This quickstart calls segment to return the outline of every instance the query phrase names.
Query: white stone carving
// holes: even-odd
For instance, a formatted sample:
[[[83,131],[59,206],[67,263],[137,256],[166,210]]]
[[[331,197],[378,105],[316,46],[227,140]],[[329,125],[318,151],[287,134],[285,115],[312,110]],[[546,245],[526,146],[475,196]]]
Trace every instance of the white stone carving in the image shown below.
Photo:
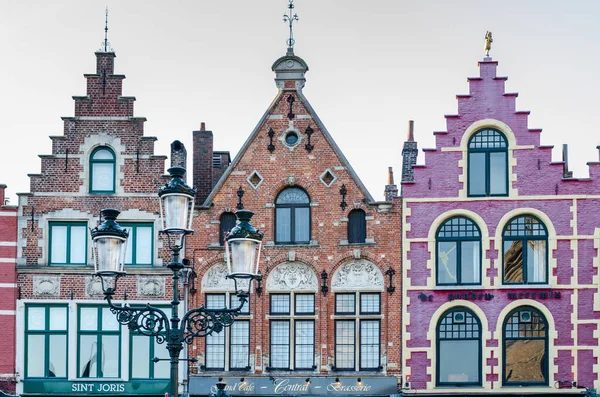
[[[301,263],[294,262],[292,263],[284,263],[277,266],[270,272],[267,280],[266,287],[268,291],[285,291],[296,290],[317,291],[318,285],[318,281],[316,276],[312,269],[308,265]]]
[[[85,291],[86,297],[95,297],[102,296],[103,294],[102,285],[101,281],[99,277],[94,277],[90,276],[85,278]]]
[[[44,275],[42,276],[33,276],[32,280],[33,282],[33,296],[54,297],[60,297],[60,276],[48,276]]]
[[[141,276],[137,276],[137,297],[164,297],[165,293],[165,280],[163,277]]]
[[[348,263],[347,263],[339,267],[334,274],[332,280],[332,289],[337,290],[383,290],[384,284],[384,278],[380,269],[373,263],[363,259]]]
[[[201,285],[202,291],[224,291],[235,292],[235,285],[233,279],[226,279],[227,271],[227,266],[223,262],[212,266],[204,275]],[[238,289],[247,290],[249,280],[242,280],[238,282]]]

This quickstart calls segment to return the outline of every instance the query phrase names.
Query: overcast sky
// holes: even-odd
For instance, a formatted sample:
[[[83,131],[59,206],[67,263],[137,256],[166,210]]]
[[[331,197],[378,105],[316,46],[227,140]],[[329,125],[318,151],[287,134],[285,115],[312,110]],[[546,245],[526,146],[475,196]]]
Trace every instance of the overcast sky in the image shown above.
[[[467,76],[478,76],[477,62],[483,58],[485,30],[493,31],[494,41],[491,56],[499,62],[498,74],[508,76],[507,92],[519,92],[517,110],[531,110],[530,128],[543,128],[542,143],[555,145],[554,158],[560,161],[560,146],[569,142],[571,167],[577,177],[588,177],[586,162],[598,160],[599,129],[594,122],[600,110],[600,74],[600,1],[562,0],[417,0],[294,0],[299,20],[295,28],[295,53],[310,65],[304,93],[374,198],[382,200],[388,165],[393,167],[399,181],[402,143],[405,139],[408,119],[414,119],[416,138],[420,149],[434,146],[432,131],[445,130],[444,114],[456,113],[456,94],[468,93]],[[115,72],[126,75],[123,95],[136,96],[135,115],[147,117],[144,135],[158,137],[155,153],[169,155],[169,144],[177,138],[186,145],[191,160],[191,136],[202,120],[215,135],[215,150],[228,150],[235,155],[277,93],[270,67],[274,61],[285,53],[288,28],[281,18],[287,10],[288,0],[100,1],[0,0],[0,35],[3,39],[3,58],[0,64],[0,127],[3,139],[0,145],[0,182],[8,185],[10,204],[17,204],[16,192],[29,192],[28,173],[40,173],[40,154],[51,154],[51,135],[62,135],[62,116],[73,116],[74,106],[71,95],[86,95],[84,73],[95,73],[95,55],[103,39],[105,5],[109,7],[109,40],[117,55]]]

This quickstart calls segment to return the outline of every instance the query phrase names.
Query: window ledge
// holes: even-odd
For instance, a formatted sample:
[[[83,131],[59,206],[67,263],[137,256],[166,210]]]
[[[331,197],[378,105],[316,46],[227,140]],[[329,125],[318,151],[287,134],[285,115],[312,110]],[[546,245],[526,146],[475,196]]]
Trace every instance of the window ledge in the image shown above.
[[[263,246],[263,248],[276,248],[295,247],[305,247],[316,248],[320,248],[320,243],[319,245],[318,241],[314,240],[309,243],[293,244],[278,243],[271,241],[266,242]]]
[[[549,284],[502,284],[497,287],[494,288],[497,289],[552,289],[557,287]]]
[[[432,288],[432,290],[439,291],[443,291],[476,290],[491,290],[498,289],[495,287],[488,287],[480,285],[439,285]]]
[[[355,246],[359,247],[366,246],[374,246],[377,244],[373,241],[371,241],[363,243],[350,243],[346,240],[340,240],[339,245],[340,246]]]

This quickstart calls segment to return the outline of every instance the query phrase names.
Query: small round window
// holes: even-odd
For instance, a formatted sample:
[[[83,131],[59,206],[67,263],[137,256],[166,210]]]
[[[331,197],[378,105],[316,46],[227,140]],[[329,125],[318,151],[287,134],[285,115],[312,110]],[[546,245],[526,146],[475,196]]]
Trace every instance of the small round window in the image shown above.
[[[297,144],[299,139],[298,135],[296,132],[290,131],[292,132],[288,132],[285,137],[285,141],[288,146],[292,146]]]

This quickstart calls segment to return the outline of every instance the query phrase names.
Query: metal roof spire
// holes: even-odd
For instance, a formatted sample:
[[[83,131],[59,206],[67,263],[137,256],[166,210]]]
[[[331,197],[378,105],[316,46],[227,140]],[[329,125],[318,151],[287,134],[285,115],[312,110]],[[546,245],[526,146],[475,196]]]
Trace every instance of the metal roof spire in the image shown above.
[[[293,48],[295,41],[293,37],[293,22],[299,20],[297,14],[293,13],[294,6],[293,1],[295,0],[289,0],[289,4],[288,7],[289,11],[289,15],[283,14],[283,21],[289,23],[289,39],[287,40],[288,48],[288,55],[293,55]]]
[[[113,52],[113,50],[107,38],[108,30],[108,7],[106,7],[105,14],[105,20],[104,37],[104,41],[102,42],[100,51],[105,52]]]

